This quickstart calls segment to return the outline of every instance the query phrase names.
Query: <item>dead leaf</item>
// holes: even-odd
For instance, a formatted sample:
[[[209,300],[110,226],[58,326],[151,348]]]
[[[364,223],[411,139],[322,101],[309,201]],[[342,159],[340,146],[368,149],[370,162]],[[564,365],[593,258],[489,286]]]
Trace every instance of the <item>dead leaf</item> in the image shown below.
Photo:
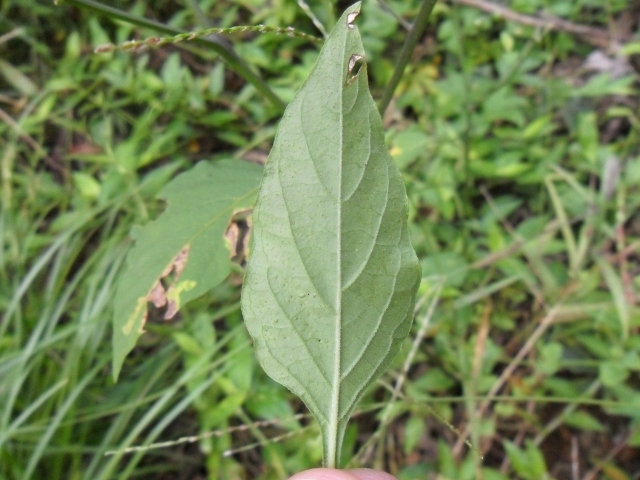
[[[92,144],[87,142],[82,142],[71,146],[69,149],[69,155],[93,155],[102,153],[103,149],[98,146]]]
[[[587,57],[583,65],[583,68],[588,71],[594,71],[600,73],[608,73],[613,78],[620,78],[633,72],[633,69],[629,62],[629,58],[626,56],[620,53],[609,56],[603,51],[598,49],[590,53]]]

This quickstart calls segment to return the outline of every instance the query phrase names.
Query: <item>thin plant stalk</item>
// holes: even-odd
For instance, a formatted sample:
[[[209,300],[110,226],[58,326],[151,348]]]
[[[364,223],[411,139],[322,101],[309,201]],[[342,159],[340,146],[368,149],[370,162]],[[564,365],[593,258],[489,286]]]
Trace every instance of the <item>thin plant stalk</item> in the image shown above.
[[[424,0],[415,20],[407,36],[395,66],[392,77],[386,86],[379,104],[379,111],[382,117],[390,102],[394,92],[404,73],[404,70],[411,56],[427,25],[430,15],[437,0]]]
[[[209,38],[193,38],[194,43],[212,50],[219,54],[228,66],[235,71],[251,84],[265,97],[282,110],[286,107],[284,103],[254,71],[250,69],[236,53],[231,44],[225,39],[213,36]],[[183,30],[168,26],[158,22],[133,15],[122,10],[99,3],[93,0],[59,0],[58,4],[63,3],[95,12],[106,16],[160,32],[173,35],[185,33]]]

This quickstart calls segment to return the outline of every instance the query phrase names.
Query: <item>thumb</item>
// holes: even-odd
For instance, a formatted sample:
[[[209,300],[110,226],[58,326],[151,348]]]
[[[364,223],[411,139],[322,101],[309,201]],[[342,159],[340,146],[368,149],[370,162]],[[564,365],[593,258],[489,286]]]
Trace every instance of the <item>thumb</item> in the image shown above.
[[[395,477],[387,473],[369,469],[361,469],[341,470],[325,468],[315,468],[298,473],[292,476],[289,480],[397,480]]]

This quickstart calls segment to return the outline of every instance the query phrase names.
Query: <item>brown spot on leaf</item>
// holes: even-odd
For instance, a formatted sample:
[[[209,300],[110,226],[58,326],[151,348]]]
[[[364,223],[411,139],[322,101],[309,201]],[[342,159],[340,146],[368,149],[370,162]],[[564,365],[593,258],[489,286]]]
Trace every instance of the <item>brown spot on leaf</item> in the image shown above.
[[[167,309],[164,315],[164,320],[169,320],[173,318],[177,312],[178,311],[177,304],[178,303],[173,300],[172,300],[168,302]]]
[[[363,55],[356,54],[352,54],[349,60],[348,66],[348,70],[347,74],[348,78],[346,83],[346,87],[352,84],[357,78],[359,74],[360,68],[360,61],[364,59]],[[356,67],[358,67],[354,74]]]
[[[352,73],[355,66],[358,61],[364,58],[364,55],[352,54],[349,61],[348,68],[348,73],[350,74]]]
[[[174,269],[174,273],[175,277],[174,282],[175,283],[182,272],[183,271],[187,261],[189,252],[189,245],[183,247],[175,258],[173,263]]]
[[[156,309],[166,308],[163,314],[158,311],[164,320],[169,320],[173,318],[179,309],[176,301],[171,298],[176,296],[172,295],[188,260],[190,246],[186,245],[178,253],[162,272],[160,276],[152,288],[147,296],[147,301],[152,303]]]
[[[242,265],[246,264],[246,259],[248,255],[250,234],[251,229],[250,216],[253,209],[245,209],[234,212],[228,225],[225,234],[225,238],[232,262]]]
[[[157,308],[163,307],[167,303],[164,287],[158,279],[148,296],[148,300]]]
[[[347,15],[347,24],[348,28],[352,29],[356,26],[353,23],[360,12],[358,11],[354,11],[356,12],[352,12]]]

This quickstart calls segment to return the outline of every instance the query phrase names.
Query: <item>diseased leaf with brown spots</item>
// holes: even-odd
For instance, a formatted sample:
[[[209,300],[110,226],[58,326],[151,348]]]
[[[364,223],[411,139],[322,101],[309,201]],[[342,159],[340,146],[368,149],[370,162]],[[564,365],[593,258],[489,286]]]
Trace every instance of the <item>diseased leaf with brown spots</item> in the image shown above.
[[[318,421],[323,433],[325,466],[334,467],[339,463],[341,445],[349,417],[366,388],[386,370],[409,332],[420,275],[418,259],[410,243],[407,222],[407,201],[403,180],[385,146],[382,121],[369,91],[366,66],[358,67],[365,53],[355,21],[361,7],[358,3],[347,10],[329,36],[310,75],[283,114],[265,170],[253,218],[252,245],[242,295],[242,309],[247,328],[255,342],[258,359],[268,375],[300,396]]]
[[[131,234],[135,242],[127,256],[125,269],[120,277],[114,301],[113,360],[113,374],[116,379],[125,357],[133,348],[144,329],[149,303],[159,307],[166,307],[164,318],[171,319],[182,305],[208,291],[226,278],[231,269],[231,254],[226,246],[225,233],[233,213],[250,208],[254,203],[262,171],[261,167],[241,161],[222,160],[212,164],[203,162],[177,177],[162,190],[159,197],[167,201],[168,207],[156,220],[142,227],[133,228]]]

